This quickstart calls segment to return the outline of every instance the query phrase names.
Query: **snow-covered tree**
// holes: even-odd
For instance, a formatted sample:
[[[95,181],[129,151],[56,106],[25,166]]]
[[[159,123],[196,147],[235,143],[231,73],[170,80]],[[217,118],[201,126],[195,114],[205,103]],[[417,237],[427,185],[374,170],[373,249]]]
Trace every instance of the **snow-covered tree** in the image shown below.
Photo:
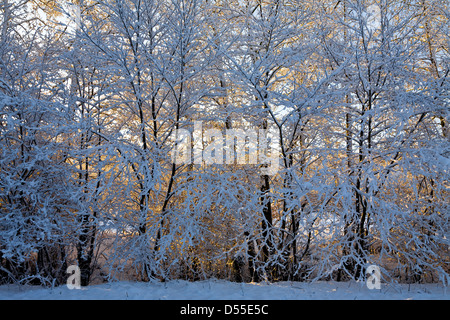
[[[28,1],[2,1],[0,9],[2,13],[0,47],[0,218],[0,272],[4,281],[36,282],[46,284],[62,283],[65,275],[66,248],[71,242],[75,226],[72,224],[73,212],[77,210],[76,191],[72,183],[72,165],[66,161],[68,156],[67,145],[63,142],[69,133],[66,126],[70,118],[70,110],[58,101],[58,93],[63,89],[59,77],[60,73],[57,67],[57,42],[52,40],[52,32],[38,21],[29,17],[30,8]]]

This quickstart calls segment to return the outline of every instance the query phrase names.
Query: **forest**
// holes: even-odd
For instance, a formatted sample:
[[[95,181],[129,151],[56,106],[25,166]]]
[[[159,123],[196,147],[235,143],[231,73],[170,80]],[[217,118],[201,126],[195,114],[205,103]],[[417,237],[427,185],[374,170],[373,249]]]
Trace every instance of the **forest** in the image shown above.
[[[450,283],[450,2],[441,0],[0,0],[0,284],[13,283],[55,286],[66,283],[68,267],[79,266],[82,286],[116,280],[145,281],[224,279],[237,282],[338,280],[366,280],[368,266],[377,266],[385,283]]]

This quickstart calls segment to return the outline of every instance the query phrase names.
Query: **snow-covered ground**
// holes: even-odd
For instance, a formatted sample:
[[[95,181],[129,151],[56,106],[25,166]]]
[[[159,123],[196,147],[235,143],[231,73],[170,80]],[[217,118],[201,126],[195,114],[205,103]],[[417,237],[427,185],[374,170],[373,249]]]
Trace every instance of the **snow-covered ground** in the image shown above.
[[[196,282],[178,281],[142,283],[132,282],[119,282],[96,285],[70,290],[65,286],[54,288],[47,288],[28,286],[6,285],[0,287],[0,300],[14,299],[53,300],[107,300],[111,299],[120,300],[235,300],[298,300],[331,299],[335,300],[342,299],[348,300],[373,299],[381,300],[392,299],[415,299],[450,300],[450,288],[445,288],[439,284],[412,284],[392,285],[382,284],[380,290],[370,290],[363,283],[349,282],[318,282],[314,283],[292,282],[282,282],[269,284],[263,283],[236,283],[219,280],[209,280]]]

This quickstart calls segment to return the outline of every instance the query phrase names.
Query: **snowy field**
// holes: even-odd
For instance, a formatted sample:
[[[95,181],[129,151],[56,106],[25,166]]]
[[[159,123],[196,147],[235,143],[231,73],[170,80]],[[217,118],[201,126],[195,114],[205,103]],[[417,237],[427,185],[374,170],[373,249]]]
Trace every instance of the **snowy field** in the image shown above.
[[[282,282],[269,284],[261,283],[237,283],[219,280],[210,280],[197,282],[179,281],[172,281],[164,283],[156,282],[148,283],[120,282],[89,286],[80,289],[69,290],[65,285],[53,289],[40,287],[9,285],[0,286],[0,300],[108,300],[112,299],[117,300],[319,300],[410,300],[450,300],[450,288],[445,288],[439,284],[413,284],[391,285],[383,284],[380,290],[370,290],[363,283],[349,282],[318,282],[314,283],[292,282]]]

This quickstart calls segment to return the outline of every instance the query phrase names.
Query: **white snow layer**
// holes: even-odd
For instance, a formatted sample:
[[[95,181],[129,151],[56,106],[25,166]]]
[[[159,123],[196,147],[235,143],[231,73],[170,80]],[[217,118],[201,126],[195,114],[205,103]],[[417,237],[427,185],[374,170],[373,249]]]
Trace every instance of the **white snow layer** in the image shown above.
[[[398,300],[402,299],[433,300],[450,300],[450,288],[446,288],[439,284],[404,284],[398,285],[382,284],[380,289],[369,290],[364,283],[350,282],[334,282],[330,281],[310,283],[298,282],[258,283],[237,283],[220,280],[208,280],[195,282],[184,281],[154,282],[145,283],[139,282],[118,282],[95,285],[69,290],[66,285],[53,288],[47,288],[31,286],[7,285],[0,286],[0,300],[112,300],[246,300],[324,300],[328,299],[337,300]]]

